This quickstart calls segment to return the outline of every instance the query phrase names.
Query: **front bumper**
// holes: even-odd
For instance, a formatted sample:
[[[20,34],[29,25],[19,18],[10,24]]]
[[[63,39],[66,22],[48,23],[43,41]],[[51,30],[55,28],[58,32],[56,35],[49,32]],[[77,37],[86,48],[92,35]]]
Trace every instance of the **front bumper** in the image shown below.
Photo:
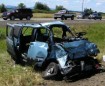
[[[8,19],[10,17],[8,16],[2,16],[3,19]]]
[[[84,73],[86,73],[94,70],[92,65],[88,65],[84,66],[84,69],[81,69],[83,68],[79,65],[77,66],[72,67],[74,68],[63,69],[63,72],[61,72],[62,75],[67,76],[73,76],[77,74]]]
[[[10,18],[10,15],[5,15],[7,14],[3,15],[2,16],[3,19],[6,19]]]

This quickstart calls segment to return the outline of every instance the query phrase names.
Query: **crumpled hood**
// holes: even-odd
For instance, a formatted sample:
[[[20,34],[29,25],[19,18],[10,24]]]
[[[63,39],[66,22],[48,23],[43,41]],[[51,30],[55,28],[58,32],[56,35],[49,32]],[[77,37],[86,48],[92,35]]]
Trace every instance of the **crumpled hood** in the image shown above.
[[[81,58],[84,57],[91,56],[95,56],[99,53],[99,49],[97,49],[97,46],[93,43],[90,42],[86,40],[78,40],[80,41],[66,42],[62,44],[64,45],[62,45],[65,50],[68,54],[71,59]]]

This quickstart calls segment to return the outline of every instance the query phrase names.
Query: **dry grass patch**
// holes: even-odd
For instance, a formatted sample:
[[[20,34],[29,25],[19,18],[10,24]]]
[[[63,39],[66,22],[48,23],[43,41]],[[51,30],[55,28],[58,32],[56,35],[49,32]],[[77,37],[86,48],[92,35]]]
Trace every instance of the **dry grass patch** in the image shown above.
[[[4,53],[0,53],[0,86],[33,86],[37,85],[42,84],[44,83],[42,77],[41,79],[41,74],[34,71],[32,67],[27,67],[29,66],[24,67],[19,65],[15,65],[14,62],[6,52]]]
[[[53,14],[43,13],[34,13],[33,16],[33,18],[53,18]]]

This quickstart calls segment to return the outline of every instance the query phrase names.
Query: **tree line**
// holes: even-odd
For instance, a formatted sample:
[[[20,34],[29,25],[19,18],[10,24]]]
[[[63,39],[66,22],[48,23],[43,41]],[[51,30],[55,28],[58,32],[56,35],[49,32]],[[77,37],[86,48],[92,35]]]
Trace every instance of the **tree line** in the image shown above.
[[[56,11],[66,9],[61,5],[58,6],[58,4],[54,10],[53,10],[46,4],[40,2],[36,2],[33,9],[33,12],[39,12],[37,11],[42,12],[47,11],[45,12],[50,11]],[[0,12],[4,12],[8,10],[4,4],[1,4],[0,7]],[[17,8],[26,8],[26,5],[23,3],[19,3],[21,4],[18,4]]]
[[[0,7],[0,12],[4,12],[7,11],[7,10],[4,4],[1,4]]]
[[[33,9],[33,12],[40,13],[44,13],[49,12],[47,13],[52,12],[58,12],[56,11],[67,9],[62,6],[63,5],[58,5],[55,7],[56,8],[52,10],[48,5],[40,2],[36,2]],[[3,4],[1,4],[0,7],[0,12],[4,12],[8,10],[7,9],[5,5]],[[84,13],[86,13],[88,15],[94,12],[93,11],[90,7],[90,9],[85,8],[87,9],[84,9]],[[19,3],[21,4],[18,4],[17,8],[26,8],[26,5],[23,3]]]

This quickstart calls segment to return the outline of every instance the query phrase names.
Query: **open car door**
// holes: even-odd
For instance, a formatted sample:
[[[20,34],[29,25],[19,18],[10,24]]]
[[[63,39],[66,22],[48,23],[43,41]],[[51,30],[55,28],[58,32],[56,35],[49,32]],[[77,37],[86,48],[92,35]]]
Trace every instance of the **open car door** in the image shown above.
[[[12,57],[16,57],[16,55],[18,52],[17,51],[19,43],[19,32],[21,28],[20,27],[16,28],[13,28],[15,27],[10,24],[7,24],[6,31],[6,40],[7,46],[7,50]]]

